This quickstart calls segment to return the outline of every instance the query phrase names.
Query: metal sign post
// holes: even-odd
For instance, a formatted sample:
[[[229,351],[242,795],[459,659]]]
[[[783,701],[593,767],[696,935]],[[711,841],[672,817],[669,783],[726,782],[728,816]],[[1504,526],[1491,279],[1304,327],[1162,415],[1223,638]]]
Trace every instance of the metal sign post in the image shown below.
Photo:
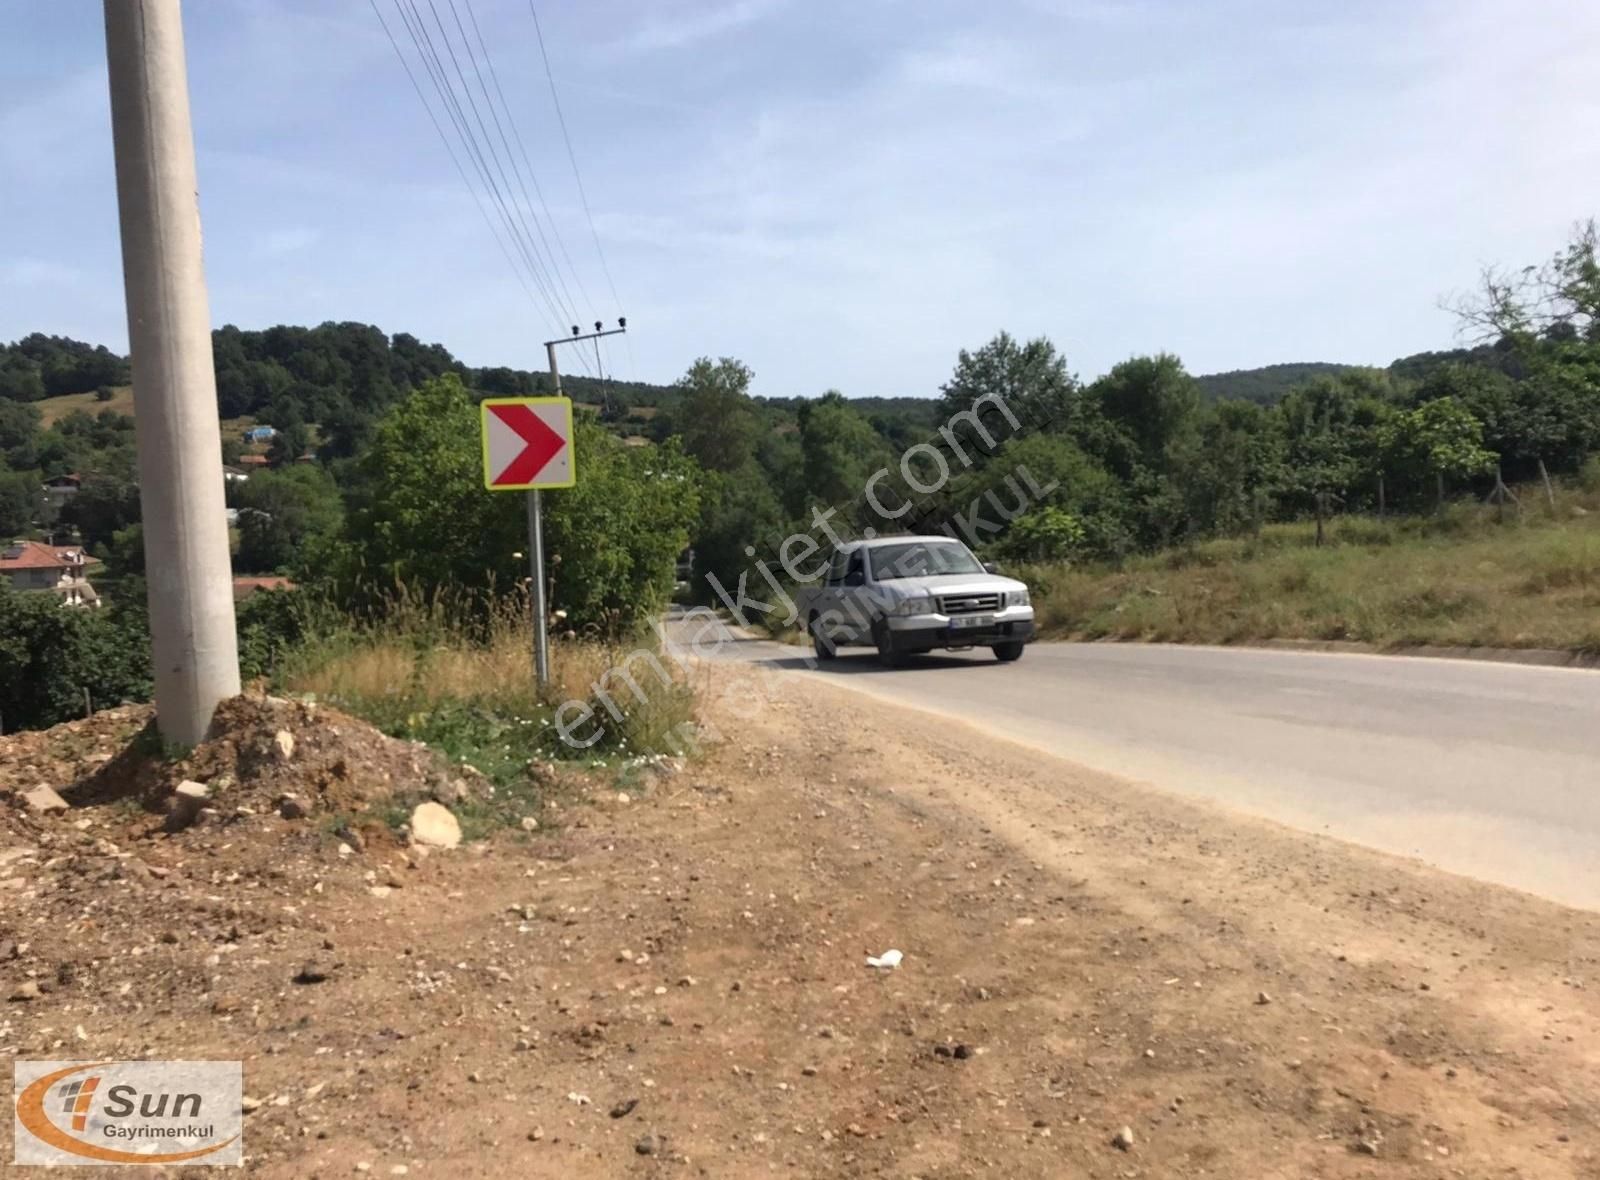
[[[527,494],[527,508],[532,586],[532,606],[534,614],[534,658],[536,681],[541,688],[549,682],[546,587],[543,546],[541,493],[537,488]]]
[[[594,334],[581,335],[575,325],[570,338],[545,342],[555,397],[491,398],[480,403],[485,485],[490,490],[525,490],[529,541],[532,607],[534,614],[534,663],[537,686],[542,690],[549,682],[548,626],[548,588],[543,541],[541,489],[571,487],[576,481],[571,400],[563,396],[555,349],[559,345],[626,332],[626,319],[619,319],[617,329],[607,330],[597,321]]]
[[[535,668],[538,685],[542,688],[548,681],[548,652],[546,592],[542,530],[542,508],[539,489],[535,488],[529,492],[528,515],[532,576],[534,580],[535,638]],[[617,329],[604,330],[602,322],[596,320],[594,333],[580,335],[578,326],[573,325],[571,337],[545,342],[554,395],[562,397],[561,377],[555,351],[558,344],[595,340],[597,350],[599,337],[626,333],[626,318],[619,318]]]
[[[572,441],[572,404],[566,397],[490,398],[480,403],[485,485],[490,491],[526,490],[531,572],[531,593],[535,632],[534,659],[536,678],[541,689],[549,680],[547,629],[547,583],[544,567],[540,489],[573,486],[576,478]]]

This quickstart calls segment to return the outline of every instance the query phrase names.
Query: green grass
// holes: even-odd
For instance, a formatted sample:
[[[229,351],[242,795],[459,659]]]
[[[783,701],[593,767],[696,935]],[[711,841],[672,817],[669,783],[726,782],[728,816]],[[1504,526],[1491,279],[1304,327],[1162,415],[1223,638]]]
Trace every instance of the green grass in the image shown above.
[[[41,399],[33,403],[40,413],[42,427],[47,428],[75,410],[82,410],[95,417],[100,411],[108,409],[120,414],[132,416],[134,412],[132,386],[113,387],[113,397],[107,401],[100,401],[95,391],[73,394],[67,394]]]
[[[623,775],[633,759],[651,754],[684,752],[684,725],[695,718],[695,687],[668,662],[661,665],[673,674],[668,684],[645,672],[636,677],[640,694],[613,683],[611,696],[623,717],[613,721],[597,698],[596,685],[634,649],[578,640],[551,644],[551,686],[542,694],[535,688],[526,603],[507,599],[486,624],[464,625],[442,601],[419,602],[401,597],[394,601],[385,618],[370,624],[323,627],[281,659],[275,681],[281,690],[312,696],[365,720],[390,736],[423,742],[454,763],[468,763],[495,784],[494,799],[455,807],[468,837],[515,823],[541,803],[544,786],[529,768],[535,764],[566,761]],[[569,699],[589,703],[605,723],[604,737],[587,748],[577,748],[561,741],[554,714]],[[579,726],[576,734],[588,738],[593,727]]]
[[[42,427],[47,428],[76,410],[82,410],[95,417],[103,410],[134,417],[135,406],[132,385],[112,387],[113,395],[108,401],[100,401],[95,391],[61,395],[40,399],[32,404],[40,411]],[[243,432],[259,424],[255,416],[246,415],[233,418],[219,419],[220,436],[225,440],[236,440],[242,437]],[[313,447],[323,442],[320,428],[312,423],[309,428]],[[265,454],[269,447],[265,444],[254,444],[244,449],[248,453]]]
[[[1389,649],[1420,645],[1553,649],[1600,654],[1600,493],[1563,491],[1552,514],[1539,490],[1524,489],[1522,515],[1509,509],[1502,521],[1494,509],[1460,502],[1434,518],[1337,518],[1319,549],[1311,524],[1270,525],[1254,537],[1208,541],[1109,566],[1034,566],[1014,571],[1033,586],[1041,630],[1047,637],[1228,644],[1280,639],[1357,641]]]

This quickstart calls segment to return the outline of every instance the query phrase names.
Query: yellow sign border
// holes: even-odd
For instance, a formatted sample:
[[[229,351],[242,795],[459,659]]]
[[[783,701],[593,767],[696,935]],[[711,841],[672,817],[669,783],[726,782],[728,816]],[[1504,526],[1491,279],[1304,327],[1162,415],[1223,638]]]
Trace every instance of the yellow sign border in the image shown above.
[[[575,485],[577,478],[576,445],[573,424],[573,404],[571,398],[564,396],[512,397],[488,398],[480,402],[480,441],[485,489],[491,491],[521,491],[541,489],[570,488]],[[489,452],[488,425],[489,407],[499,405],[547,406],[553,404],[562,406],[565,413],[567,447],[570,453],[569,478],[563,482],[536,481],[524,484],[494,484]]]

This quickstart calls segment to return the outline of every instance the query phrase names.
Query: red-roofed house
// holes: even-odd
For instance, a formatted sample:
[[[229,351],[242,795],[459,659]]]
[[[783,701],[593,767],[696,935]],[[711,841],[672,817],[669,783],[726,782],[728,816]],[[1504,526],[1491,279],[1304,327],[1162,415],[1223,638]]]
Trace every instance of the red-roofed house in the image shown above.
[[[232,581],[233,595],[236,601],[245,599],[261,591],[270,591],[291,590],[296,588],[296,584],[286,577],[276,576],[235,576]]]
[[[8,579],[13,589],[55,592],[65,606],[98,607],[102,601],[87,579],[88,568],[102,564],[76,546],[53,546],[31,541],[19,541],[0,551],[0,576]]]

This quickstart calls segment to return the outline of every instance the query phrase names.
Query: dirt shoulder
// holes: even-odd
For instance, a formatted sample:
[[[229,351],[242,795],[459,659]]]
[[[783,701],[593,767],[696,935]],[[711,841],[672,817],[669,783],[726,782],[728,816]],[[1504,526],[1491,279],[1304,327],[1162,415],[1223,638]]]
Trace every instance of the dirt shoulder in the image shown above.
[[[255,1109],[245,1124],[249,1174],[272,1177],[411,1176],[1091,1176],[1106,1177],[1585,1176],[1600,1170],[1600,918],[1148,791],[936,719],[791,676],[753,716],[709,718],[729,738],[682,772],[657,774],[621,802],[614,785],[548,801],[539,829],[421,858],[402,848],[345,851],[324,827],[267,814],[171,836],[139,835],[126,804],[91,804],[39,823],[0,816],[0,986],[42,980],[48,990],[0,1009],[0,1048],[22,1057],[242,1057]],[[892,947],[906,956],[897,970],[868,969],[865,960]]]

